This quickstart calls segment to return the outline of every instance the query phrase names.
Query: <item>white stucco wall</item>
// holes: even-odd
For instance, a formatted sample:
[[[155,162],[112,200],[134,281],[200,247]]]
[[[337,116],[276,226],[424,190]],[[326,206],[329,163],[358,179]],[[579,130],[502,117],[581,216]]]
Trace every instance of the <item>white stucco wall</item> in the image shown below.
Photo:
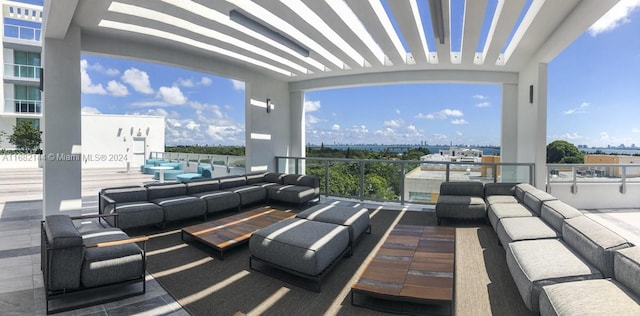
[[[144,164],[144,158],[148,158],[151,151],[164,151],[165,139],[165,121],[163,116],[138,116],[95,114],[82,114],[82,168],[122,168],[126,170],[128,161],[132,170],[137,170],[140,164]],[[144,152],[144,154],[133,154]]]

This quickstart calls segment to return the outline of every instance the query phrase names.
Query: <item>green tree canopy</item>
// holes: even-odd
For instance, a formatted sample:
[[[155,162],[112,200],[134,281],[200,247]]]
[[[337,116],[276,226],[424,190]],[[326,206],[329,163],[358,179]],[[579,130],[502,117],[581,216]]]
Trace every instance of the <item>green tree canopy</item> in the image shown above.
[[[36,152],[39,148],[41,141],[41,134],[42,132],[35,128],[31,122],[27,121],[19,121],[13,128],[13,134],[9,138],[9,143],[15,145],[17,149],[26,152]]]
[[[557,140],[547,145],[547,163],[583,163],[584,161],[583,153],[574,145],[566,141],[562,140]]]

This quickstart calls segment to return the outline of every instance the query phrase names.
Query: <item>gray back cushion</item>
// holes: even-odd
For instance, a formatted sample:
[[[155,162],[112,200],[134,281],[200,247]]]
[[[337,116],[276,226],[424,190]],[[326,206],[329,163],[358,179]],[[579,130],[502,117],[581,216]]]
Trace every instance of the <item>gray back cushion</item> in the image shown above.
[[[470,181],[468,182],[442,182],[440,186],[440,195],[470,196],[483,197],[484,199],[484,185],[480,182]]]
[[[556,198],[549,194],[539,189],[534,189],[536,190],[527,191],[524,196],[524,204],[538,216],[542,215],[541,214],[541,206],[544,201],[556,200]]]
[[[220,189],[227,189],[229,188],[242,186],[246,185],[246,179],[244,175],[240,175],[242,176],[230,176],[222,177],[218,178],[220,182]]]
[[[622,249],[616,252],[614,261],[615,279],[633,292],[638,297],[640,297],[640,247],[634,246],[626,249]]]
[[[627,240],[598,223],[585,216],[580,216],[565,220],[562,232],[562,238],[572,249],[594,266],[601,271],[604,277],[614,277],[614,254],[616,250],[630,247],[631,245]]]
[[[267,173],[264,178],[265,182],[281,184],[283,184],[284,177],[287,175],[284,173]]]
[[[510,195],[515,196],[515,191],[517,183],[486,183],[484,186],[484,190],[485,197],[488,197],[494,195]]]
[[[153,200],[161,198],[173,197],[178,196],[183,196],[187,194],[186,185],[182,183],[178,183],[174,184],[161,184],[159,185],[155,184],[147,185],[148,200]]]
[[[247,185],[265,182],[264,178],[266,173],[262,172],[258,172],[260,173],[254,173],[246,174],[246,183]]]
[[[286,175],[283,180],[283,184],[288,185],[296,185],[312,187],[319,187],[319,181],[317,176],[313,175]]]
[[[534,190],[538,190],[535,187],[527,183],[521,183],[517,185],[516,186],[516,195],[518,199],[522,202],[524,201],[525,192],[531,191]]]
[[[208,179],[203,181],[191,181],[186,184],[187,188],[187,193],[188,195],[200,193],[204,192],[217,191],[219,188],[219,179]]]
[[[80,275],[84,252],[83,240],[81,235],[75,227],[69,216],[65,215],[51,215],[46,217],[44,226],[47,237],[48,248],[52,248],[52,250],[47,250],[49,254],[45,269],[50,269],[47,274],[48,278],[46,281],[50,290],[73,289],[80,287]]]
[[[542,203],[541,211],[541,215],[542,219],[552,226],[556,231],[561,232],[563,224],[565,219],[573,218],[578,216],[582,216],[582,212],[571,206],[559,200],[550,200]]]
[[[105,189],[101,192],[105,195],[113,200],[118,203],[123,203],[141,201],[147,201],[147,192],[146,188],[138,186],[139,187],[114,188]]]

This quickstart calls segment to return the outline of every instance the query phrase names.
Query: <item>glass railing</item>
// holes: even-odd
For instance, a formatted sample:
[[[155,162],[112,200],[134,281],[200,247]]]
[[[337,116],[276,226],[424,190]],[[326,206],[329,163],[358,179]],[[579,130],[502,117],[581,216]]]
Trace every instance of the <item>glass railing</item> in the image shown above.
[[[5,101],[5,113],[41,113],[42,109],[42,101],[36,100],[7,99]]]
[[[17,64],[4,64],[4,77],[11,77],[31,79],[40,79],[40,66],[23,65]]]
[[[640,183],[640,165],[636,164],[547,164],[547,184],[551,186],[555,184],[563,184],[572,183],[572,191],[577,191],[578,186],[584,184],[616,184],[620,186],[622,193],[627,184],[632,183],[636,184]]]
[[[149,158],[156,159],[162,159],[174,162],[180,162],[184,164],[184,167],[187,172],[195,172],[198,165],[207,165],[212,167],[214,172],[213,177],[235,174],[245,174],[245,157],[241,156],[218,155],[208,154],[185,153],[175,152],[152,152]]]
[[[4,37],[15,38],[23,40],[37,41],[41,41],[41,28],[35,28],[29,27],[10,24],[4,24]]]
[[[534,184],[534,175],[535,165],[531,163],[488,163],[466,162],[434,162],[399,160],[342,159],[334,158],[290,157],[276,157],[276,172],[297,174],[301,173],[318,175],[320,182],[320,190],[322,195],[351,198],[363,200],[397,202],[402,203],[435,204],[439,195],[440,183],[451,181],[479,181],[484,183],[495,182],[524,182]]]

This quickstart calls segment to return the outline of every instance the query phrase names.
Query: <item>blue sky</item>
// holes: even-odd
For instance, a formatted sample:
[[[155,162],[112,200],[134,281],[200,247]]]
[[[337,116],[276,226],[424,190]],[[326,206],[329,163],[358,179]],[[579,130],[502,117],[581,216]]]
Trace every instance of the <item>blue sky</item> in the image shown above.
[[[307,143],[372,143],[387,144],[408,143],[490,145],[500,145],[501,88],[497,85],[425,84],[402,84],[306,92]],[[564,139],[576,144],[595,146],[640,144],[640,108],[640,40],[640,4],[640,0],[625,0],[622,4],[577,40],[549,64],[548,124],[547,129],[548,141]],[[240,82],[212,75],[154,64],[87,55],[82,55],[82,109],[88,113],[161,115],[166,117],[166,143],[170,144],[244,145],[244,85]]]

